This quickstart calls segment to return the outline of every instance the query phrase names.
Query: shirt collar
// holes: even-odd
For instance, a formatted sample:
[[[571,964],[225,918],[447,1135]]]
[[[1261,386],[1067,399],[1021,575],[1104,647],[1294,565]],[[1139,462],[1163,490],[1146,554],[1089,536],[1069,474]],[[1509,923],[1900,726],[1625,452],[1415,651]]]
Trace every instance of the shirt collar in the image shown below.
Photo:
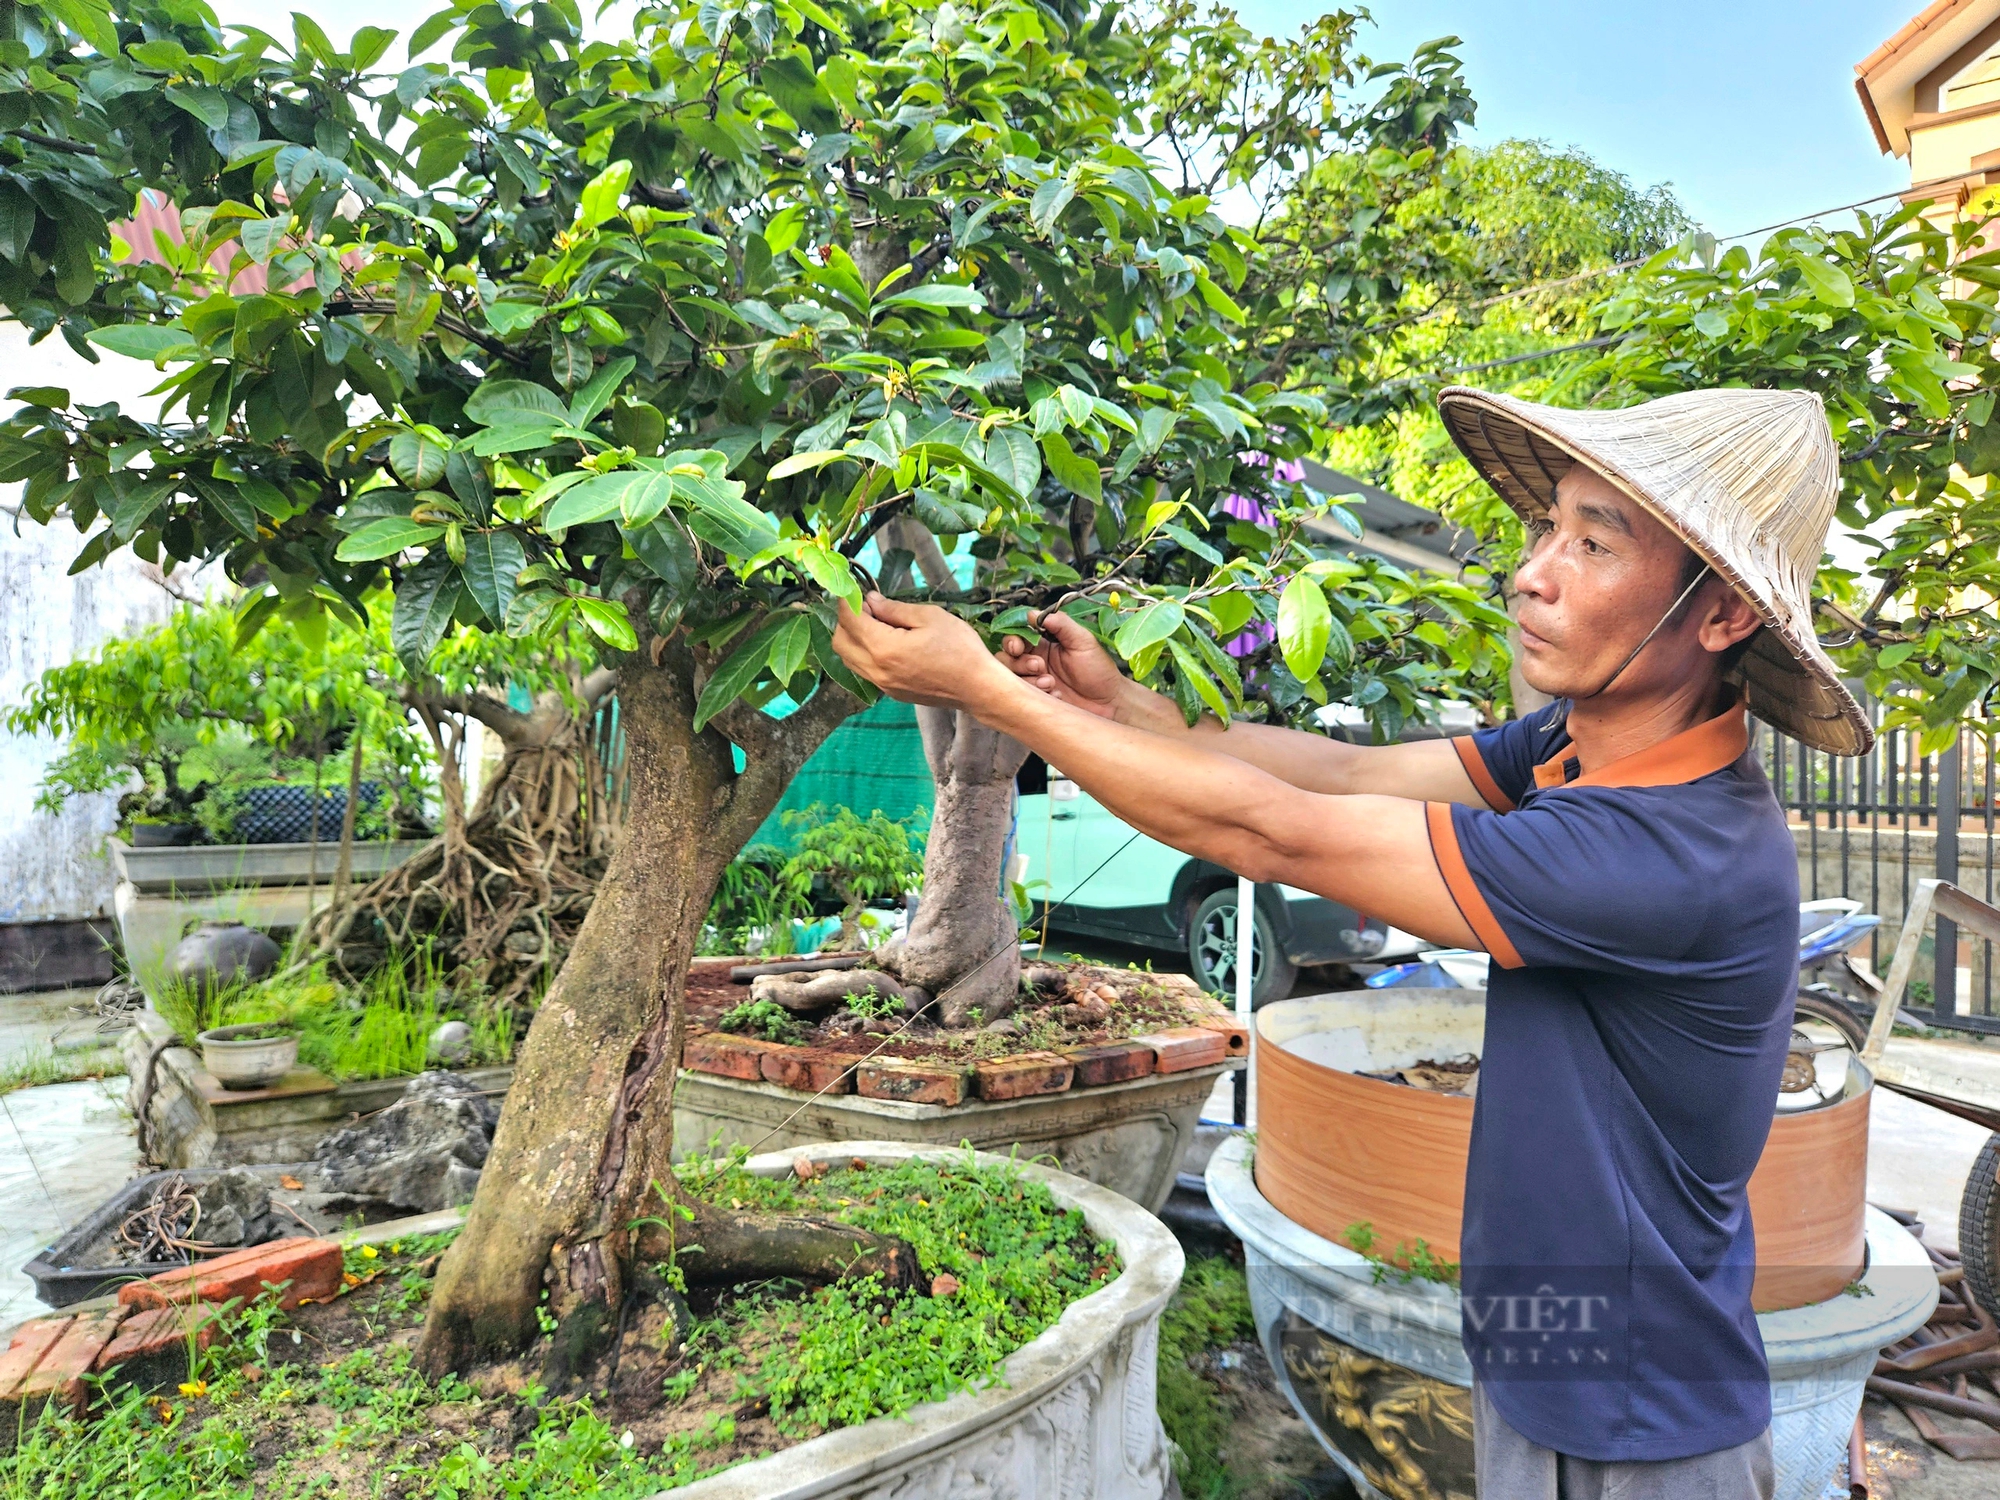
[[[1567,743],[1534,771],[1535,785],[1539,790],[1566,785],[1644,787],[1684,784],[1732,766],[1749,749],[1746,712],[1740,701],[1713,718],[1591,773],[1583,775],[1572,745]]]

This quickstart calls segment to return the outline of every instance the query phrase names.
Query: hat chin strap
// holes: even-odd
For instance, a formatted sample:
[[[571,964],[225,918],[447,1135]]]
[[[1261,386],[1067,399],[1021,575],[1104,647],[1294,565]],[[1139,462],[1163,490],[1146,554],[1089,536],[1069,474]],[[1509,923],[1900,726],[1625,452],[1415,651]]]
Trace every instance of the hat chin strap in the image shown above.
[[[1648,633],[1599,687],[1588,694],[1571,694],[1571,702],[1592,699],[1605,693],[1631,665],[1681,608],[1699,585],[1710,575],[1711,568],[1706,563]]]

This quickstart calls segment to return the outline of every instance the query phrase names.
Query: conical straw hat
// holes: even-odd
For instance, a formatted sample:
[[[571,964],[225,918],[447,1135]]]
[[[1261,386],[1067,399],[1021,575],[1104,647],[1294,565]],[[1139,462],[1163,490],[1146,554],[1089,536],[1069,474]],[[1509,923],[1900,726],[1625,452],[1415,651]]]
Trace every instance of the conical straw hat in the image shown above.
[[[1721,389],[1681,393],[1613,411],[1556,408],[1468,387],[1448,387],[1438,401],[1449,434],[1488,482],[1527,521],[1545,515],[1558,481],[1575,461],[1595,470],[1668,526],[1756,608],[1765,623],[1736,669],[1747,705],[1760,718],[1809,745],[1841,755],[1863,754],[1874,742],[1869,722],[1815,638],[1811,587],[1836,506],[1840,459],[1819,397],[1809,392]]]

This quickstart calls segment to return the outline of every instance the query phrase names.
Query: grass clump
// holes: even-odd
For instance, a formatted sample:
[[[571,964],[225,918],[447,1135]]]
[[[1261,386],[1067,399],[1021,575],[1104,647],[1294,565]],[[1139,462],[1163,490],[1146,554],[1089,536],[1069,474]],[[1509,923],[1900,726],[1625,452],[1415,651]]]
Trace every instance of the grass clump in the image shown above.
[[[792,1012],[770,999],[741,1002],[723,1014],[716,1023],[724,1031],[755,1036],[774,1042],[795,1043],[802,1041],[807,1034]]]
[[[1232,1424],[1213,1382],[1193,1362],[1203,1354],[1255,1336],[1244,1270],[1219,1255],[1189,1262],[1178,1290],[1162,1314],[1156,1400],[1162,1424],[1174,1446],[1174,1470],[1187,1500],[1226,1500],[1241,1489],[1246,1476],[1232,1470],[1225,1458]]]
[[[776,1285],[736,1299],[703,1334],[715,1355],[738,1345],[763,1350],[755,1368],[741,1373],[745,1399],[768,1398],[773,1424],[793,1438],[900,1412],[996,1376],[1005,1358],[1053,1324],[1066,1306],[1114,1279],[1121,1269],[1114,1246],[1097,1242],[1080,1213],[1060,1207],[1044,1185],[1014,1168],[978,1164],[967,1158],[838,1171],[812,1181],[758,1178],[730,1165],[701,1181],[703,1195],[732,1206],[821,1215],[908,1241],[926,1272],[958,1283],[944,1295],[891,1294],[874,1277],[842,1282],[806,1293]]]
[[[1373,1283],[1380,1285],[1392,1279],[1401,1285],[1421,1280],[1455,1288],[1460,1284],[1460,1266],[1437,1255],[1423,1238],[1402,1242],[1386,1253],[1377,1251],[1378,1236],[1369,1221],[1347,1225],[1342,1236],[1344,1242],[1371,1264]]]
[[[300,1031],[300,1061],[341,1082],[416,1074],[431,1066],[429,1038],[441,1023],[458,1019],[471,1028],[470,1052],[464,1066],[501,1066],[511,1062],[515,1043],[514,1012],[493,1004],[484,994],[453,985],[427,947],[405,958],[392,958],[355,987],[334,982],[322,962],[249,984],[229,986],[203,1000],[190,986],[169,987],[157,1000],[159,1010],[181,1035],[191,1040],[201,1031],[220,1026],[255,1023],[283,1023]]]
[[[116,1055],[100,1051],[58,1057],[51,1048],[45,1046],[0,1063],[0,1096],[23,1088],[100,1079],[124,1070]]]

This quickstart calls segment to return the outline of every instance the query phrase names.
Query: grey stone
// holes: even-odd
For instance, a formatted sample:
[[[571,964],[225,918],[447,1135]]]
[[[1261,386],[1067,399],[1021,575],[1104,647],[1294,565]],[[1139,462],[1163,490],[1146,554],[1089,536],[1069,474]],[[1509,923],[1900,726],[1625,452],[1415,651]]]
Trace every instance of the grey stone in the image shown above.
[[[452,1160],[446,1165],[442,1208],[453,1208],[470,1203],[476,1193],[483,1169],[469,1166],[457,1160]]]
[[[248,1170],[234,1167],[196,1185],[195,1196],[201,1212],[192,1238],[212,1245],[233,1247],[259,1244],[279,1236],[282,1231],[273,1221],[270,1189]]]
[[[453,1020],[441,1023],[430,1035],[427,1051],[430,1058],[448,1065],[462,1064],[471,1056],[472,1034],[470,1026],[462,1021]]]
[[[326,1191],[376,1199],[420,1212],[436,1211],[453,1203],[451,1169],[455,1163],[475,1173],[486,1160],[499,1107],[470,1084],[447,1072],[428,1072],[413,1079],[397,1102],[354,1125],[325,1136],[314,1155]]]

